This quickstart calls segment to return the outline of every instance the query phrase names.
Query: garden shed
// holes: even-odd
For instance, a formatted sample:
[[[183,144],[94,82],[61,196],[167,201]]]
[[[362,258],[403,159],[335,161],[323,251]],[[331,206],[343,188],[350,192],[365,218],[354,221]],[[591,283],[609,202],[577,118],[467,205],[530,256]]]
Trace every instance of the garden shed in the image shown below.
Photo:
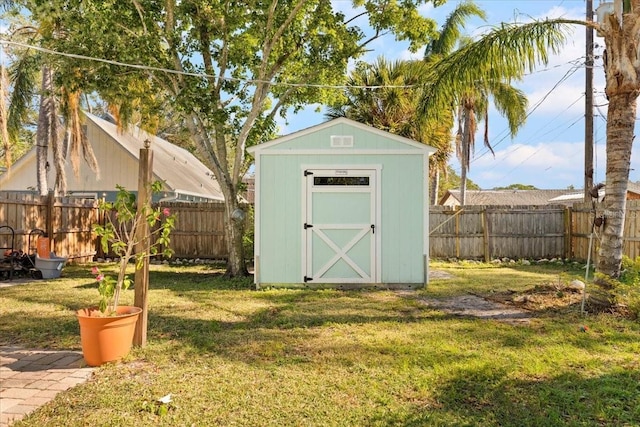
[[[338,118],[250,148],[255,160],[255,282],[257,287],[286,286],[357,288],[371,286],[394,288],[409,288],[424,287],[428,277],[428,158],[435,148],[344,118]]]

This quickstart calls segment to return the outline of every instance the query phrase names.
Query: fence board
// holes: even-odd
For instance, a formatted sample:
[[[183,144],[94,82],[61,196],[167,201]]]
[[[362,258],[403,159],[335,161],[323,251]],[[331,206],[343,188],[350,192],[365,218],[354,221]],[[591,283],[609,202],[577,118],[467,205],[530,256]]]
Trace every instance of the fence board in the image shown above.
[[[227,259],[227,251],[224,228],[224,203],[220,202],[186,203],[179,203],[174,202],[160,204],[163,208],[168,207],[172,214],[177,214],[176,227],[171,234],[171,246],[175,257],[186,258],[217,259]]]

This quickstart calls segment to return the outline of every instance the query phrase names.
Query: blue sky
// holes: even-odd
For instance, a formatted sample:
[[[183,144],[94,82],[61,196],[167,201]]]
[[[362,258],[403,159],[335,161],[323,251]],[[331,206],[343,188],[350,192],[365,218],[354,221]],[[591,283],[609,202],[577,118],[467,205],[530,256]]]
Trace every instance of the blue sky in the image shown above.
[[[510,136],[506,122],[494,109],[489,112],[489,137],[495,152],[495,157],[484,148],[481,133],[476,136],[476,149],[468,176],[483,189],[506,186],[513,183],[528,184],[543,189],[582,188],[584,179],[585,27],[577,26],[560,53],[552,58],[547,66],[542,65],[515,85],[527,94],[529,101],[529,116],[526,123],[514,138]],[[470,20],[467,26],[467,34],[475,36],[502,22],[523,21],[548,17],[561,17],[585,20],[586,14],[586,0],[528,0],[516,2],[505,0],[475,1],[487,14],[487,21]],[[594,137],[595,141],[594,154],[595,169],[594,182],[604,182],[607,101],[604,95],[604,76],[601,58],[603,40],[595,36],[594,93]],[[423,53],[413,55],[406,49],[406,45],[387,38],[376,43],[367,60],[382,56],[388,59],[421,58]],[[285,134],[323,122],[323,116],[311,108],[297,116],[290,116],[287,124],[282,126],[282,133]],[[434,17],[440,26],[459,1],[451,0],[445,5],[437,8],[428,5],[422,9],[423,15]],[[640,181],[640,151],[634,148],[630,180]],[[459,163],[454,159],[451,164],[459,172]],[[594,0],[594,9],[600,4],[600,0]]]

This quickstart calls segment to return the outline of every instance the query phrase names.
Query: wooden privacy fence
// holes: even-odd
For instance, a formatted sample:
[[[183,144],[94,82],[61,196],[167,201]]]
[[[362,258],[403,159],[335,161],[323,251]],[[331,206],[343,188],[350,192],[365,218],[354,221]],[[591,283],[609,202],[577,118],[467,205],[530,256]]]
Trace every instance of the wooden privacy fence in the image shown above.
[[[601,228],[593,226],[594,217],[602,215],[603,206],[581,203],[571,207],[557,206],[468,206],[456,209],[433,205],[430,210],[430,257],[435,258],[479,259],[487,261],[492,259],[505,257],[519,259],[563,258],[583,261],[587,259],[591,245],[591,259],[596,262]],[[640,256],[640,200],[627,200],[624,234],[624,254],[633,258]]]
[[[592,227],[594,218],[598,216],[602,216],[604,208],[599,204],[595,206],[595,214],[593,204],[584,203],[582,204],[574,204],[571,209],[571,246],[572,254],[571,258],[582,260],[587,259],[590,236],[593,228],[592,251],[592,257],[597,259],[597,255],[599,246],[599,238],[601,231],[600,227]],[[623,233],[623,253],[633,259],[640,256],[640,200],[626,200],[625,223]]]
[[[567,228],[569,211],[561,206],[520,206],[516,207],[496,206],[467,206],[456,210],[446,207],[436,206],[430,208],[430,257],[438,258],[482,259],[488,261],[494,258],[508,257],[513,258],[530,258],[565,257],[569,246]]]
[[[569,208],[562,206],[468,206],[460,209],[438,206],[430,207],[430,258],[489,259],[506,257],[518,259],[563,258],[587,260],[594,217],[602,215],[602,207],[596,206],[595,214],[592,204],[576,204]],[[66,198],[7,192],[0,192],[0,227],[7,225],[15,230],[14,242],[5,228],[0,228],[0,247],[10,247],[30,253],[35,251],[33,230],[43,230],[51,238],[51,251],[74,262],[90,262],[96,256],[103,256],[99,243],[91,230],[94,223],[104,223],[105,218],[100,218],[97,200]],[[178,258],[227,259],[227,253],[224,232],[224,204],[220,202],[196,203],[173,203],[161,203],[177,215],[176,226],[171,235],[171,247]],[[624,254],[634,258],[640,255],[640,200],[628,200],[624,236]],[[591,243],[593,261],[597,258],[600,228],[595,228]]]
[[[7,228],[2,228],[0,235],[0,246],[4,248],[12,248],[16,251],[23,251],[30,254],[35,252],[39,230],[47,234],[50,240],[50,249],[60,256],[68,257],[80,262],[91,261],[95,253],[95,239],[92,234],[91,226],[97,219],[97,202],[93,200],[68,198],[8,192],[0,192],[0,226],[10,226],[14,231],[13,237]]]
[[[38,235],[34,231],[41,230],[49,236],[52,250],[59,256],[68,258],[73,262],[90,262],[96,257],[110,256],[103,253],[97,238],[92,232],[93,223],[104,224],[105,218],[99,215],[98,200],[47,196],[9,192],[0,192],[0,227],[8,225],[15,231],[13,237],[8,228],[0,228],[0,248],[11,248],[31,254],[35,252]],[[183,258],[226,259],[227,255],[224,233],[224,204],[220,202],[212,203],[162,203],[161,207],[167,207],[177,215],[176,226],[171,235],[171,246],[174,251],[174,256]]]
[[[163,208],[169,208],[171,213],[176,215],[176,227],[171,233],[171,248],[173,249],[175,258],[202,259],[216,259],[223,260],[227,258],[227,252],[224,227],[224,202],[185,203],[177,202],[164,202],[159,205]]]

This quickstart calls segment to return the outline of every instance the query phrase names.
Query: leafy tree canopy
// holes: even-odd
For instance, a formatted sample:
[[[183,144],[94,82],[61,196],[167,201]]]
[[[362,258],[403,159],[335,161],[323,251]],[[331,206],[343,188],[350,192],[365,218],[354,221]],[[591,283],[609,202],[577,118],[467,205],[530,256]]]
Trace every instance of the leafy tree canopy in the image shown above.
[[[127,122],[138,112],[141,122],[153,126],[159,113],[171,105],[184,121],[199,157],[212,169],[225,197],[227,220],[226,236],[230,249],[229,270],[231,275],[243,274],[241,224],[234,224],[230,215],[238,206],[238,187],[247,167],[246,147],[272,139],[277,132],[274,119],[311,103],[330,104],[344,94],[334,86],[344,85],[348,63],[362,56],[374,40],[386,36],[408,41],[411,50],[416,51],[427,44],[437,33],[435,21],[420,14],[419,7],[425,4],[442,5],[444,0],[391,1],[387,0],[356,0],[351,3],[326,0],[290,0],[266,2],[255,1],[177,0],[105,0],[100,2],[83,0],[24,0],[21,4],[29,10],[36,21],[45,21],[55,27],[43,35],[40,44],[54,51],[101,59],[90,61],[76,57],[54,55],[59,83],[71,91],[97,92],[111,104],[114,113]]]
[[[511,184],[505,187],[495,187],[492,189],[497,190],[537,190],[536,186],[531,185],[515,183],[516,184]]]
[[[447,168],[447,174],[443,177],[438,193],[438,200],[449,190],[456,190],[460,188],[461,179],[454,169],[449,165]],[[467,179],[467,189],[474,190],[481,190],[481,187],[474,182],[470,179]]]

